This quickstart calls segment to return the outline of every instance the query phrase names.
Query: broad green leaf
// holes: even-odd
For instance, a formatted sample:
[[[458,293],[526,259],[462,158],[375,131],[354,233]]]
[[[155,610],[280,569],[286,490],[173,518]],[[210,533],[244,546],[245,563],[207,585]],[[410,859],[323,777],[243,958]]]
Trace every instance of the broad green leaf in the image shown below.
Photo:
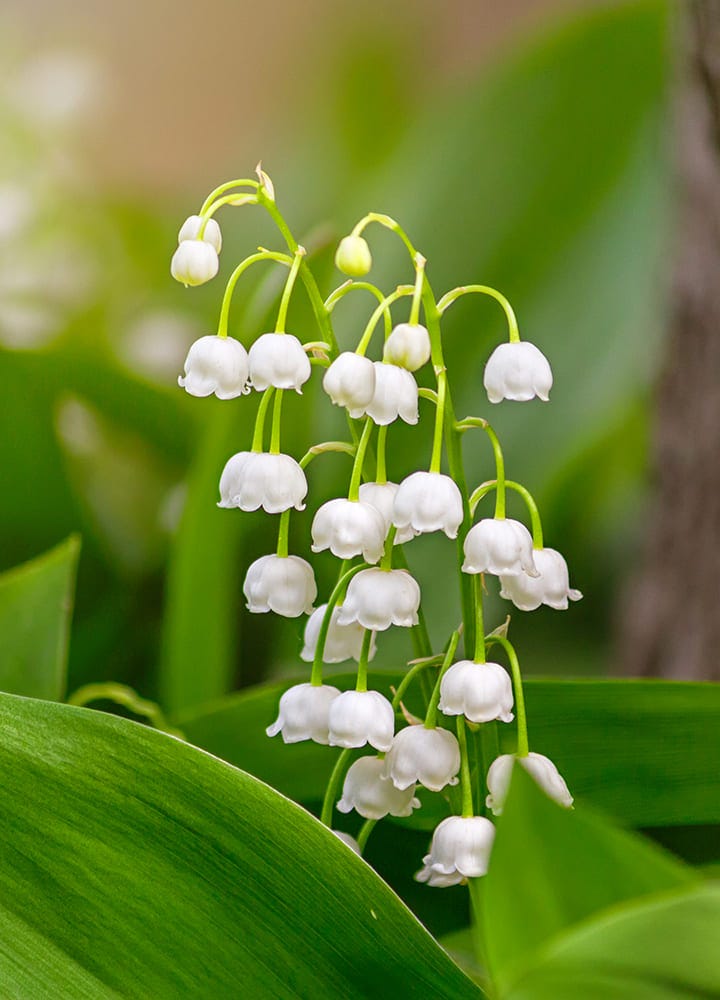
[[[171,737],[102,713],[8,696],[0,696],[0,934],[0,980],[5,996],[82,998],[192,998],[251,997],[255,1000],[387,996],[466,999],[482,996],[375,873],[306,812],[255,779]]]
[[[504,987],[511,981],[518,966],[533,960],[529,956],[552,938],[600,910],[634,898],[695,882],[698,875],[649,842],[618,829],[582,808],[566,811],[550,800],[521,767],[514,770],[508,802],[497,824],[497,835],[489,874],[481,884],[483,923],[489,968],[495,982]]]
[[[717,776],[720,772],[720,745],[716,736],[720,712],[720,685],[657,681],[593,680],[572,681],[528,679],[525,686],[532,748],[556,761],[574,794],[612,813],[625,824],[639,826],[720,823],[720,799]],[[335,757],[331,751],[308,742],[286,747],[279,738],[267,739],[264,730],[275,717],[279,696],[290,682],[255,687],[181,715],[176,720],[189,740],[261,778],[299,802],[320,800]],[[399,681],[399,674],[375,674],[371,683],[386,693]],[[502,750],[509,753],[515,750],[514,727],[500,727]],[[330,676],[327,681],[343,688],[353,683],[350,675]]]
[[[0,576],[0,691],[59,701],[65,693],[69,630],[75,587],[75,576],[80,544],[78,537],[72,537],[48,553]]]
[[[529,968],[503,997],[512,1000],[605,1000],[610,997],[637,1000],[677,1000],[720,997],[720,883],[710,885],[690,887],[613,909],[559,939],[543,952],[541,962]]]

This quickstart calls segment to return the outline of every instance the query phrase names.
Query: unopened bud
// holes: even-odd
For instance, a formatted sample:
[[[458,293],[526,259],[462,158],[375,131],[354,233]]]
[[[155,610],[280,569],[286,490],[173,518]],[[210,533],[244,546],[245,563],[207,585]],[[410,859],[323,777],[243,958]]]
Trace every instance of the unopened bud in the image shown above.
[[[336,252],[335,259],[336,267],[345,274],[351,277],[362,277],[370,271],[372,264],[372,258],[369,246],[363,236],[351,235],[342,239]]]

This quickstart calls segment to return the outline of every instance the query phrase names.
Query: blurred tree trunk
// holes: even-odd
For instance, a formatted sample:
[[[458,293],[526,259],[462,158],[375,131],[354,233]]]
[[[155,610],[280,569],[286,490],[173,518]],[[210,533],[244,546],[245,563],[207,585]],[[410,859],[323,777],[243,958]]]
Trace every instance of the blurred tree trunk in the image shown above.
[[[676,108],[676,133],[678,140],[678,209],[670,333],[665,369],[659,384],[654,435],[655,505],[648,523],[647,548],[640,573],[628,589],[623,605],[617,663],[623,674],[692,679],[720,679],[720,1],[698,0],[686,8],[685,57],[680,68],[680,93]]]

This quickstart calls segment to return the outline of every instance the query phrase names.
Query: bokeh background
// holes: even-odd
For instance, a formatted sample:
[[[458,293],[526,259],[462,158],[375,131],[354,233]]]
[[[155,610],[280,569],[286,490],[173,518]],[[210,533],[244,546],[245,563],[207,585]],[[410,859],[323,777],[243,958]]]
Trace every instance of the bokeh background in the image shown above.
[[[259,245],[281,245],[258,209],[228,210],[220,219],[225,239],[219,279],[190,291],[171,280],[168,267],[179,225],[221,180],[250,174],[259,159],[274,179],[279,202],[299,239],[309,247],[323,289],[339,282],[331,260],[336,241],[369,209],[398,216],[426,256],[435,289],[473,281],[494,284],[512,299],[523,335],[550,356],[557,379],[551,403],[489,407],[482,391],[482,365],[505,328],[496,304],[474,297],[449,312],[446,337],[458,412],[491,415],[505,445],[509,473],[535,492],[544,515],[546,542],[564,551],[584,600],[562,616],[546,609],[513,618],[513,633],[528,673],[582,675],[616,672],[623,602],[642,557],[653,496],[652,440],[657,382],[666,349],[675,212],[673,102],[677,74],[677,26],[665,3],[469,2],[246,4],[35,2],[6,0],[0,16],[0,414],[0,568],[11,567],[79,531],[83,543],[70,662],[70,690],[90,681],[117,679],[162,702],[171,714],[263,678],[299,672],[300,624],[246,614],[240,589],[245,566],[273,547],[276,527],[268,517],[216,510],[218,473],[229,455],[248,446],[256,400],[246,398],[225,404],[188,398],[175,384],[190,342],[214,328],[223,286],[232,265]],[[438,646],[458,620],[450,544],[427,536],[407,549],[423,586],[429,622]],[[287,449],[294,454],[341,431],[341,417],[315,386],[288,406]],[[232,333],[249,344],[273,312],[277,286],[266,274],[246,278],[236,297]],[[392,430],[390,474],[396,480],[425,460],[430,434],[427,414],[418,431]],[[392,238],[373,232],[374,280],[387,290],[410,275]],[[340,455],[316,462],[309,479],[317,502],[341,492],[349,470]],[[465,441],[469,479],[479,483],[491,474],[491,453],[479,435]],[[352,343],[368,307],[363,301],[337,310],[340,342]],[[381,643],[380,665],[402,664],[412,654],[402,633]],[[307,552],[310,512],[292,519],[292,549]],[[312,340],[312,319],[299,303],[291,308],[291,329]],[[322,595],[336,570],[330,557],[317,562]],[[491,624],[502,622],[509,606],[496,599]]]

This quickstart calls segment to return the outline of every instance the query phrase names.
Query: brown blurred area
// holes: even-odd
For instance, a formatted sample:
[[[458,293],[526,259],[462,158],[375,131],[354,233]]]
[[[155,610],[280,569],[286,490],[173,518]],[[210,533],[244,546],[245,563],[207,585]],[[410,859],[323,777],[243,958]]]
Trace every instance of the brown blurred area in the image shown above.
[[[506,0],[502,4],[490,2],[421,0],[391,4],[378,0],[358,4],[308,0],[301,4],[283,0],[259,5],[218,0],[202,4],[161,0],[129,0],[120,4],[87,0],[5,0],[0,18],[25,53],[58,49],[89,56],[98,64],[98,86],[104,90],[97,115],[85,132],[86,156],[98,183],[113,188],[178,193],[214,178],[237,173],[239,164],[250,170],[258,158],[287,147],[288,139],[312,131],[318,103],[324,102],[348,43],[359,36],[380,43],[403,36],[407,45],[399,55],[401,100],[408,112],[444,88],[464,79],[515,37],[565,13],[588,8],[592,0]]]

